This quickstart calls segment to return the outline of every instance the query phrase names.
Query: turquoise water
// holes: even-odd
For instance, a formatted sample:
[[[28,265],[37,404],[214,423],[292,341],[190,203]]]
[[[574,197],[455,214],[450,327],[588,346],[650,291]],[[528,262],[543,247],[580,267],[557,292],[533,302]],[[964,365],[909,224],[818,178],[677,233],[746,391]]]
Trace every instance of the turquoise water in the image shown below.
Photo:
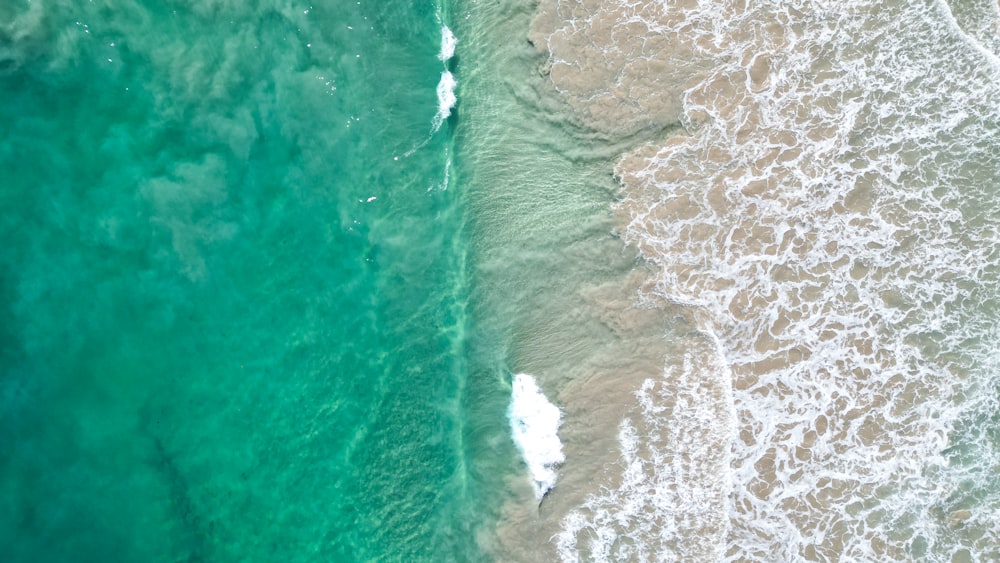
[[[448,177],[454,118],[428,139],[437,105],[436,87],[445,63],[437,59],[444,10],[430,3],[341,2],[311,5],[265,0],[256,2],[9,2],[0,7],[0,166],[0,199],[7,211],[0,220],[0,443],[0,540],[6,561],[109,560],[123,561],[472,560],[481,556],[473,528],[492,514],[466,477],[464,407],[469,323],[465,209]],[[498,392],[488,411],[502,413],[507,398]],[[503,389],[492,371],[486,384]]]

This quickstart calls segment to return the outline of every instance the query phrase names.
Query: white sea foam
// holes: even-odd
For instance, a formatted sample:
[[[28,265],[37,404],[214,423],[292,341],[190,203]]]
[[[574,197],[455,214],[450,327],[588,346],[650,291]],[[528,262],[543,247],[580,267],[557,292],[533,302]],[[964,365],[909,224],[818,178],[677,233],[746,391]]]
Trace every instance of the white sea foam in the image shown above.
[[[561,442],[558,436],[558,430],[561,423],[561,411],[546,398],[531,375],[518,374],[514,376],[511,400],[508,413],[513,438],[529,469],[536,498],[540,500],[550,490],[555,486],[557,478],[556,468],[565,461]]]
[[[457,41],[456,38],[450,29],[446,26],[442,26],[441,31],[441,48],[438,57],[441,61],[447,61],[453,57]]]
[[[455,90],[457,83],[450,71],[443,71],[437,89],[438,110],[433,119],[433,130],[437,131],[446,119],[451,115],[451,111],[457,101]]]
[[[438,110],[433,119],[433,131],[437,131],[449,116],[457,101],[455,90],[457,83],[451,71],[445,70],[442,74],[436,90],[438,103]],[[446,26],[441,27],[441,47],[438,57],[441,61],[446,62],[453,57],[457,40],[451,30]]]
[[[724,553],[728,521],[727,499],[731,489],[730,455],[735,425],[729,369],[714,340],[707,335],[695,340],[680,366],[667,366],[662,379],[647,379],[636,394],[638,411],[620,422],[618,438],[621,454],[617,475],[619,483],[589,496],[583,504],[564,518],[562,529],[555,538],[559,556],[565,561],[579,561],[580,550],[589,554],[588,560],[599,562],[622,561],[718,561]]]

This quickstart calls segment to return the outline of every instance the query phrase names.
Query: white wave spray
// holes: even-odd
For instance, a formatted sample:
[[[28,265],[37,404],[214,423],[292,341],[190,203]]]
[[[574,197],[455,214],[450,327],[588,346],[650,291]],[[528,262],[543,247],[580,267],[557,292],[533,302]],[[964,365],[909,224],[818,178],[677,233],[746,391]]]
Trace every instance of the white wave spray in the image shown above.
[[[560,410],[545,397],[532,376],[525,374],[516,374],[513,379],[511,401],[508,411],[508,415],[514,442],[523,457],[531,475],[533,489],[537,499],[541,500],[545,494],[555,486],[557,478],[556,468],[565,461],[558,432],[562,417]]]
[[[441,31],[441,45],[438,57],[440,61],[449,61],[454,55],[457,40],[452,31],[446,26],[442,26]]]
[[[437,131],[449,116],[457,101],[455,91],[457,83],[452,73],[447,69],[442,72],[436,91],[438,104],[437,112],[433,119],[433,131]],[[443,25],[441,29],[441,45],[438,57],[443,63],[447,63],[454,55],[457,39],[447,26]]]
[[[455,90],[457,83],[450,71],[443,71],[436,90],[437,95],[438,107],[437,112],[433,119],[433,132],[439,130],[444,121],[451,115],[451,111],[457,101]]]

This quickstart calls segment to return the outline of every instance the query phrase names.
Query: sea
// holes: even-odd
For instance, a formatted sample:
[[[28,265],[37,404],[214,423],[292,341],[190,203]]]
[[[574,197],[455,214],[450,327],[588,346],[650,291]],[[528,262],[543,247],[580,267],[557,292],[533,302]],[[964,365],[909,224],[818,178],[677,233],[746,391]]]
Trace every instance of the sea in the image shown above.
[[[113,561],[578,562],[587,561],[867,561],[1000,562],[1000,8],[995,0],[419,0],[3,0],[0,11],[0,561]]]

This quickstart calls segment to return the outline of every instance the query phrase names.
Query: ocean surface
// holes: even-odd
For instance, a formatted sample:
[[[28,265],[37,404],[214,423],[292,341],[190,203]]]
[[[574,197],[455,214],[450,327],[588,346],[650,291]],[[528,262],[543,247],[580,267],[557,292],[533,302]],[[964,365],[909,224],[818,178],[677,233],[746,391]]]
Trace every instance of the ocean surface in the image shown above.
[[[0,561],[999,561],[1000,538],[1000,9],[994,0],[715,2],[519,0],[355,1],[13,0],[0,4],[0,433]]]
[[[375,2],[14,2],[0,5],[0,105],[3,219],[0,223],[1,444],[0,559],[7,561],[304,561],[477,559],[465,512],[479,497],[466,483],[463,399],[467,376],[467,228],[460,192],[448,183],[453,138],[436,89],[450,63],[440,59],[444,6]]]

